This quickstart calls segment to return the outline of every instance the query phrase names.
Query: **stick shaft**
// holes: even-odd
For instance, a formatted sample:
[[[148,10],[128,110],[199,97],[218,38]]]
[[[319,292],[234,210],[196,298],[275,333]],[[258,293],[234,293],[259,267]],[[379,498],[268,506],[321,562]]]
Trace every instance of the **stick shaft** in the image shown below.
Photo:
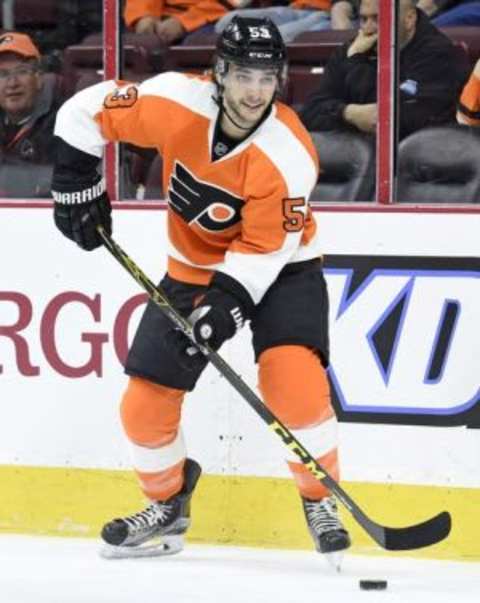
[[[324,484],[338,499],[362,527],[381,547],[393,550],[408,550],[432,544],[446,537],[450,530],[450,516],[444,512],[423,523],[403,528],[389,528],[378,524],[369,518],[347,493],[315,459],[283,423],[275,416],[255,393],[219,354],[207,346],[197,346],[219,372],[263,420],[269,427],[296,456],[313,476]],[[172,306],[163,290],[152,282],[126,253],[101,226],[97,226],[106,248],[147,293],[149,297],[172,323],[194,342],[190,323]]]

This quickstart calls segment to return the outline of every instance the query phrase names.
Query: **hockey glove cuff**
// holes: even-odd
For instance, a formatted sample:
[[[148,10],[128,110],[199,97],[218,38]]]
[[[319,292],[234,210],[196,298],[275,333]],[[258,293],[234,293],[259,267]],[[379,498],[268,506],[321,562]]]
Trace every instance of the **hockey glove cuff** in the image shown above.
[[[52,192],[54,199],[54,216],[55,224],[65,236],[78,244],[82,249],[89,250],[95,249],[102,244],[102,240],[96,229],[98,225],[102,226],[109,235],[112,231],[111,208],[109,199],[105,189],[105,182],[98,173],[97,169],[100,159],[71,145],[59,137],[55,137],[55,144],[56,154],[52,182]]]
[[[97,230],[97,226],[101,225],[108,234],[112,233],[111,205],[105,189],[105,182],[97,173],[90,186],[81,190],[71,191],[61,190],[60,186],[51,191],[54,198],[54,220],[57,227],[65,236],[78,244],[82,249],[90,251],[102,245],[102,240]]]

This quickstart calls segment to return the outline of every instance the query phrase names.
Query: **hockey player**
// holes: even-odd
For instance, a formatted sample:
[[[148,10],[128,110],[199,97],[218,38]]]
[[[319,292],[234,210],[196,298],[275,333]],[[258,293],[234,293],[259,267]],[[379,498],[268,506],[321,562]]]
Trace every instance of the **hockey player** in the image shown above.
[[[108,81],[79,92],[62,107],[57,117],[58,155],[53,177],[54,221],[63,234],[88,251],[101,246],[97,223],[111,233],[111,208],[97,165],[106,141],[125,141],[140,146],[157,148],[163,159],[164,190],[168,191],[168,272],[160,283],[175,307],[191,321],[196,342],[207,343],[216,351],[249,320],[259,369],[259,386],[265,402],[335,478],[339,477],[335,418],[325,368],[328,363],[328,301],[315,223],[307,201],[318,175],[317,157],[311,139],[294,112],[275,98],[286,79],[286,49],[276,26],[267,19],[234,18],[218,41],[212,76],[192,76],[168,71],[138,85],[118,86]],[[125,364],[130,379],[120,407],[122,423],[133,450],[134,467],[142,489],[150,503],[144,511],[106,523],[101,534],[113,557],[171,553],[180,550],[190,521],[190,500],[202,469],[194,459],[188,460],[180,426],[181,408],[185,393],[193,389],[206,363],[205,357],[149,302],[141,320]],[[318,551],[326,554],[344,550],[351,544],[330,492],[293,457],[287,461],[300,492],[307,523]]]

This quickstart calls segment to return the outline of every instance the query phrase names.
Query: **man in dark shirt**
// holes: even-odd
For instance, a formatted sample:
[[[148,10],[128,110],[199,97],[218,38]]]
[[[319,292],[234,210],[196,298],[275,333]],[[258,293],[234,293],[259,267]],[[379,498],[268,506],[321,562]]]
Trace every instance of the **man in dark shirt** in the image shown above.
[[[458,95],[469,74],[468,60],[463,50],[454,46],[451,41],[434,26],[422,12],[416,9],[413,0],[400,0],[398,39],[400,48],[399,71],[399,137],[403,138],[420,128],[454,121]],[[348,128],[369,133],[375,133],[377,120],[377,62],[378,0],[362,0],[360,7],[360,27],[356,37],[333,54],[327,65],[319,87],[307,101],[301,113],[301,117],[308,130],[335,130]]]
[[[40,66],[40,53],[28,35],[15,32],[8,32],[0,35],[0,196],[25,197],[49,196],[54,147],[53,142],[53,130],[57,109],[63,101],[56,92],[54,82],[44,76]]]

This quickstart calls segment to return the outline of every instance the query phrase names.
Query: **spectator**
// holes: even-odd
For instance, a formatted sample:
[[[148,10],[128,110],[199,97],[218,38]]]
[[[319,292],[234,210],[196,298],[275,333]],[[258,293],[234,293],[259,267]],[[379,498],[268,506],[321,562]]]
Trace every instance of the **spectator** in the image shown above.
[[[461,26],[476,26],[480,25],[480,2],[473,2],[469,0],[418,0],[417,7],[424,11],[431,19],[434,24],[438,27]]]
[[[292,42],[299,34],[309,31],[319,31],[329,29],[348,29],[352,23],[344,18],[350,13],[347,6],[350,2],[335,0],[293,0],[286,5],[271,6],[262,8],[254,8],[235,10],[221,18],[215,26],[217,33],[222,32],[226,26],[235,15],[258,18],[269,18],[277,25],[286,43]],[[333,11],[332,5],[337,3],[341,5]]]
[[[466,55],[432,24],[422,12],[416,9],[412,0],[400,0],[398,41],[400,49],[399,70],[399,137],[403,138],[420,128],[454,121],[456,104],[459,93],[468,76],[469,69]],[[378,0],[362,0],[360,7],[360,28],[356,37],[334,53],[328,62],[319,87],[307,101],[300,115],[304,123],[311,130],[329,130],[349,128],[369,133],[375,133],[377,120],[377,30]]]
[[[355,0],[332,0],[331,15],[331,28],[335,30],[344,30],[353,29],[356,25],[358,18],[359,1]]]
[[[480,127],[480,60],[479,58],[470,77],[462,92],[457,109],[457,121],[461,124]]]
[[[124,14],[125,24],[139,34],[156,34],[160,40],[166,45],[182,40],[189,34],[202,28],[206,31],[212,31],[212,25],[230,9],[245,5],[245,0],[171,0],[167,3],[157,0],[126,0]]]
[[[53,130],[57,110],[63,101],[56,92],[53,81],[45,78],[40,67],[41,54],[28,35],[15,32],[8,32],[0,35],[0,192],[3,196],[26,197],[49,196],[49,187],[54,148],[53,141]]]

